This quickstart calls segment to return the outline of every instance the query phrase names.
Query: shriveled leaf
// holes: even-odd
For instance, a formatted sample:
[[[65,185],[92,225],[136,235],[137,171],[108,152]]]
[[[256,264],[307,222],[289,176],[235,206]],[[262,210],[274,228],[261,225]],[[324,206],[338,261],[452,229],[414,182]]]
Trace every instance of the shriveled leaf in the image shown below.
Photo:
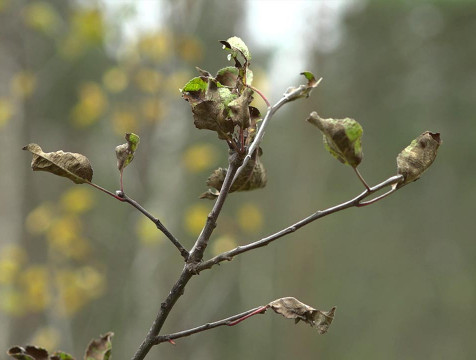
[[[259,156],[262,153],[261,148],[259,155],[256,152],[252,157],[231,187],[230,192],[249,191],[265,187],[267,180],[266,172]],[[218,193],[210,190],[202,194],[199,198],[214,199],[218,196],[227,173],[227,169],[217,168],[209,177],[206,182],[207,186],[217,189]]]
[[[239,75],[239,69],[233,66],[229,66],[221,69],[217,72],[216,76],[216,80],[221,84],[225,86],[233,88],[236,87],[236,83]]]
[[[114,334],[112,332],[108,332],[97,339],[93,339],[88,346],[85,353],[84,360],[107,360],[110,358],[112,349],[112,343],[111,339]]]
[[[24,348],[17,346],[10,348],[7,352],[8,355],[18,360],[48,360],[49,356],[48,351],[42,348],[34,346],[27,346]]]
[[[235,58],[236,58],[238,54],[241,54],[245,59],[247,61],[251,60],[251,55],[248,49],[248,48],[241,38],[234,36],[235,37],[231,37],[226,40],[221,41],[219,42],[225,46],[223,47],[231,51],[231,56]]]
[[[314,75],[310,72],[306,71],[301,73],[301,75],[305,76],[308,81],[307,85],[301,85],[297,87],[289,87],[284,94],[285,97],[288,97],[289,101],[293,101],[299,98],[305,98],[309,97],[311,92],[314,88],[318,86],[322,79],[316,80]]]
[[[52,356],[51,354],[50,360],[76,360],[70,354],[60,351],[56,351]]]
[[[230,110],[230,114],[234,125],[238,125],[242,128],[248,128],[250,125],[250,112],[249,105],[253,99],[252,95],[253,91],[249,88],[245,88],[241,95],[237,98],[229,103],[228,106]]]
[[[403,186],[420,178],[424,171],[426,171],[436,158],[438,149],[441,143],[440,134],[426,131],[411,142],[411,144],[404,149],[397,157],[397,168],[398,174],[402,174],[404,178],[403,182],[399,183],[397,187]]]
[[[309,122],[320,129],[324,136],[323,138],[324,144],[327,150],[342,163],[347,164],[355,168],[359,165],[362,160],[363,156],[361,143],[361,139],[363,132],[361,125],[355,120],[350,118],[340,119],[325,119],[320,117],[316,112],[312,112],[307,120]]]
[[[218,191],[215,189],[208,189],[207,191],[201,194],[199,198],[201,199],[205,199],[214,200],[219,196],[219,191]]]
[[[276,313],[280,314],[289,319],[295,319],[296,324],[301,320],[307,323],[312,327],[316,327],[319,333],[322,334],[326,333],[334,318],[335,306],[328,312],[317,310],[301,302],[293,297],[286,297],[275,300],[268,304]]]
[[[134,154],[137,149],[140,140],[139,136],[133,133],[126,133],[125,136],[127,143],[120,145],[115,148],[115,151],[117,159],[117,164],[118,170],[122,171],[128,164],[130,164],[134,157]]]
[[[63,152],[62,150],[47,153],[43,152],[39,145],[31,143],[21,149],[29,151],[33,154],[33,158],[31,164],[33,171],[45,171],[60,176],[68,178],[77,184],[88,183],[92,180],[93,170],[89,161],[86,156],[77,153]]]
[[[196,67],[196,69],[200,75],[200,76],[207,77],[211,77],[211,74],[209,72],[198,67]]]

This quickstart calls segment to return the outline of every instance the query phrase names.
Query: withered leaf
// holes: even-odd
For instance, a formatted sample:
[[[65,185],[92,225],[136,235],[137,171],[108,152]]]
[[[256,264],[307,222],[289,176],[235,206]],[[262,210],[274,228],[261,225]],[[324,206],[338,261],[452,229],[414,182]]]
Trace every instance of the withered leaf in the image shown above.
[[[280,314],[289,319],[295,319],[296,324],[301,320],[307,323],[312,327],[316,327],[319,333],[322,334],[326,333],[334,318],[335,310],[335,306],[328,312],[317,310],[301,302],[293,297],[286,297],[275,300],[268,304],[276,313]]]
[[[245,88],[240,96],[234,100],[229,103],[228,106],[230,108],[231,116],[234,125],[236,124],[243,128],[248,128],[250,125],[250,107],[249,105],[253,99],[252,95],[253,91],[249,88]]]
[[[260,160],[260,156],[262,152],[260,147],[259,152],[255,152],[243,170],[233,184],[230,190],[230,192],[248,191],[265,187],[267,180],[266,172],[264,167]],[[224,181],[228,169],[218,168],[210,175],[206,182],[207,186],[211,187],[217,190],[219,192],[215,192],[210,190],[202,194],[199,198],[214,199],[218,196]]]
[[[251,59],[251,55],[248,49],[248,48],[241,38],[235,36],[229,38],[225,40],[219,42],[225,46],[223,47],[231,51],[231,57],[236,58],[238,54],[241,54],[247,62]]]
[[[49,355],[47,350],[34,346],[27,346],[23,348],[19,346],[11,347],[7,352],[8,355],[18,360],[49,360]]]
[[[61,150],[54,152],[45,153],[38,144],[30,143],[21,149],[29,151],[33,154],[33,158],[31,164],[33,171],[45,171],[60,176],[68,178],[77,184],[88,183],[92,180],[93,170],[89,161],[86,156],[76,153],[64,152]]]
[[[237,80],[239,75],[239,69],[233,66],[229,66],[221,69],[217,72],[216,76],[216,80],[221,84],[228,87],[232,88],[236,87]]]
[[[400,152],[397,157],[397,173],[403,175],[404,180],[397,185],[397,187],[403,186],[420,178],[424,171],[426,171],[436,158],[438,149],[441,143],[440,134],[426,131],[412,141],[410,145]]]
[[[93,339],[89,344],[87,348],[85,353],[84,360],[108,360],[111,356],[112,347],[112,343],[111,339],[114,334],[112,332],[108,332],[97,339]]]
[[[139,136],[133,133],[126,133],[125,136],[127,143],[120,145],[118,145],[115,149],[118,170],[122,171],[128,164],[130,164],[134,157],[134,154],[137,149],[140,140]]]
[[[50,356],[50,360],[76,360],[69,354],[61,351],[57,351],[52,355]]]
[[[347,164],[355,168],[359,165],[362,160],[363,156],[361,143],[361,139],[363,132],[361,125],[355,120],[350,118],[340,119],[325,119],[320,117],[316,112],[312,112],[307,120],[309,122],[319,128],[323,134],[323,138],[324,144],[327,150],[342,163]]]

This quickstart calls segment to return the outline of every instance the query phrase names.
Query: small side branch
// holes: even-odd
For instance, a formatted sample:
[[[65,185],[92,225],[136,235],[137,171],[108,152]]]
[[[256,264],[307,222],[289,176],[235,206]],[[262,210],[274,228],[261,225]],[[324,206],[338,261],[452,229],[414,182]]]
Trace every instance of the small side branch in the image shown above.
[[[254,308],[239,314],[235,315],[229,317],[218,321],[205,324],[191,329],[178,332],[166,335],[157,336],[155,340],[155,344],[159,344],[163,342],[169,342],[176,339],[189,336],[194,334],[212,329],[221,326],[233,326],[246,319],[254,315],[263,313],[267,310],[267,306],[259,306],[261,307]]]
[[[359,207],[372,204],[396,191],[396,187],[384,194],[366,202],[361,202],[376,192],[388,186],[392,186],[402,181],[404,176],[400,175],[397,175],[391,177],[377,185],[366,190],[362,193],[354,198],[348,201],[325,210],[315,212],[315,213],[299,221],[292,225],[262,239],[243,246],[239,246],[231,250],[218,255],[197,265],[195,271],[199,272],[206,269],[209,269],[215,265],[225,261],[231,261],[235,256],[267,245],[272,242],[291,233],[312,222],[325,216],[353,207]]]
[[[137,202],[129,197],[123,192],[119,192],[118,195],[123,201],[128,203],[134,207],[138,210],[153,222],[156,226],[172,243],[179,251],[182,256],[186,261],[189,257],[189,253],[175,237],[172,233],[169,232],[167,228],[163,225],[159,219],[155,217],[151,214]]]

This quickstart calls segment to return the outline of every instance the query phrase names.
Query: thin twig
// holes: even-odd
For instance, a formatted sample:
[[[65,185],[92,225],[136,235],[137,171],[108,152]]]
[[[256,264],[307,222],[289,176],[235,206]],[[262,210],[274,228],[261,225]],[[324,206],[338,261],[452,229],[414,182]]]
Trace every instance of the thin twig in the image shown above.
[[[403,175],[397,175],[391,177],[377,185],[364,191],[363,193],[348,201],[325,210],[319,211],[299,221],[292,225],[262,239],[243,246],[239,246],[233,249],[218,255],[208,260],[201,263],[196,267],[195,271],[199,272],[203,270],[208,269],[221,262],[225,261],[231,261],[235,256],[254,249],[265,246],[274,241],[297,230],[306,225],[318,219],[331,214],[348,208],[368,205],[377,201],[387,196],[397,190],[394,189],[370,201],[362,203],[363,200],[372,194],[384,188],[401,182],[403,179]]]
[[[266,104],[268,108],[272,106],[264,94],[258,89],[250,85],[245,85],[248,87],[260,95],[260,96]]]
[[[231,316],[227,318],[214,322],[209,323],[190,329],[170,334],[159,336],[157,336],[155,340],[155,344],[157,344],[180,338],[185,337],[214,328],[221,326],[233,326],[242,321],[250,317],[259,313],[263,313],[268,308],[265,306],[261,306],[256,308],[255,308],[236,315]]]
[[[125,199],[102,187],[96,184],[91,182],[88,182],[86,183],[101,191],[105,193],[122,202],[126,201],[125,200]]]
[[[172,243],[179,251],[183,258],[187,260],[189,256],[189,253],[175,237],[174,235],[169,232],[167,228],[163,225],[159,219],[155,217],[151,214],[137,202],[129,197],[125,193],[121,192],[118,195],[123,201],[128,203],[134,207],[138,210],[153,222],[156,226]]]

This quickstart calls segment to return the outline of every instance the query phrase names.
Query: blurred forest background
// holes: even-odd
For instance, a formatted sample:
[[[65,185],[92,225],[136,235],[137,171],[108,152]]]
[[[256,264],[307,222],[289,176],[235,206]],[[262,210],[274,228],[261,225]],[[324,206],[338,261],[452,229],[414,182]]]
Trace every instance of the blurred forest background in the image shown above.
[[[396,173],[395,156],[424,130],[442,133],[443,144],[433,167],[419,180],[374,206],[348,210],[325,218],[269,246],[243,255],[192,280],[165,325],[164,332],[178,331],[232,315],[284,296],[293,296],[323,311],[337,305],[336,319],[327,335],[272,314],[257,316],[233,328],[216,329],[154,348],[149,358],[198,359],[476,359],[476,279],[475,206],[476,2],[470,1],[262,1],[176,0],[146,1],[0,0],[0,202],[0,359],[11,345],[31,343],[72,353],[79,359],[90,339],[108,331],[115,331],[113,358],[129,359],[145,336],[161,303],[184,265],[175,248],[137,210],[89,187],[30,169],[31,154],[21,151],[21,147],[35,141],[46,151],[62,150],[85,154],[93,164],[95,182],[113,191],[120,186],[113,147],[124,142],[124,132],[139,133],[142,140],[134,161],[125,172],[125,191],[159,218],[188,248],[192,245],[213,203],[197,198],[206,189],[205,180],[215,167],[226,166],[227,148],[214,133],[195,129],[189,105],[181,99],[179,90],[195,73],[195,65],[214,73],[229,63],[218,41],[236,35],[246,42],[253,56],[254,83],[274,104],[288,87],[305,82],[299,72],[308,70],[325,79],[309,98],[288,104],[274,117],[264,139],[262,160],[269,174],[266,189],[230,195],[205,258],[272,233],[320,209],[348,200],[364,190],[351,169],[337,162],[324,150],[319,131],[304,121],[313,109],[324,117],[353,117],[364,126],[364,160],[359,169],[371,185]],[[254,103],[265,113],[264,103],[257,97]]]

